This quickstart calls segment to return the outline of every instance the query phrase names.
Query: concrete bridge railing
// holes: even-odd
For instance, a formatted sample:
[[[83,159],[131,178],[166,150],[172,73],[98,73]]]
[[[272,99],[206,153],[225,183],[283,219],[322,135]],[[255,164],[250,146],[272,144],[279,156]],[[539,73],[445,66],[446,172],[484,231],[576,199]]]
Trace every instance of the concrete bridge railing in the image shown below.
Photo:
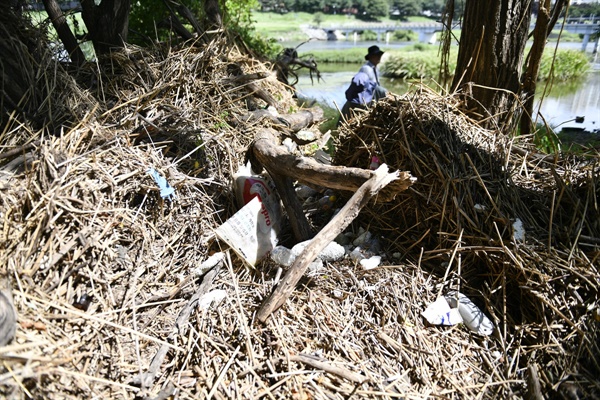
[[[399,30],[410,30],[419,34],[419,42],[430,42],[435,41],[435,36],[437,32],[441,32],[443,28],[443,24],[439,22],[412,23],[387,24],[366,23],[362,24],[332,25],[318,28],[312,27],[316,29],[321,29],[330,34],[334,32],[342,32],[348,37],[353,34],[354,40],[356,40],[358,32],[369,30],[377,33],[377,41],[382,41],[382,36],[385,35],[385,42],[388,43],[390,38],[390,33]],[[564,23],[564,30],[569,32],[583,35],[582,51],[585,51],[590,39],[593,34],[600,31],[600,16],[595,16],[591,16],[574,18],[568,18]],[[555,28],[560,28],[561,24],[560,21]],[[532,24],[531,29],[536,25]],[[460,29],[459,26],[453,29]]]

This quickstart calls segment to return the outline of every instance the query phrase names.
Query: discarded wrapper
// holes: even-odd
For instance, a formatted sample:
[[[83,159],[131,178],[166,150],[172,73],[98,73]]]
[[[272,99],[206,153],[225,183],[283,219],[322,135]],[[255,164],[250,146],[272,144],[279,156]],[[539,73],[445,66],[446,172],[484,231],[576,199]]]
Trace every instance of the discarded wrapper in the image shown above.
[[[252,175],[249,166],[240,169],[234,176],[236,196],[241,209],[216,230],[216,235],[223,240],[247,262],[253,266],[277,245],[281,218],[281,210],[280,201],[272,183],[267,176],[259,175]]]
[[[171,196],[176,197],[174,193],[175,189],[169,184],[165,177],[162,176],[158,171],[153,168],[149,168],[147,172],[151,175],[156,183],[160,190],[160,194],[163,199],[171,200]]]
[[[491,320],[466,296],[460,293],[452,292],[443,297],[439,297],[422,312],[423,317],[431,324],[436,325],[445,325],[449,326],[463,323],[474,332],[483,335],[491,335],[495,328]]]

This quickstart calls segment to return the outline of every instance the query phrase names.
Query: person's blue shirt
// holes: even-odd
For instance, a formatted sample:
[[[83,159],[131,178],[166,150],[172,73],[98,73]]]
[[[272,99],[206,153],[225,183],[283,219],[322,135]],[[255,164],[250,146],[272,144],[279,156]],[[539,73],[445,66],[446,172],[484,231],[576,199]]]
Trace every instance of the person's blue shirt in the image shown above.
[[[379,82],[377,74],[376,67],[371,61],[367,61],[366,63],[362,65],[359,71],[360,72],[367,74],[370,80],[379,84]]]
[[[376,87],[378,86],[376,81],[371,79],[365,72],[358,72],[353,78],[349,87],[345,93],[346,101],[356,104],[365,105],[370,104],[373,98]]]

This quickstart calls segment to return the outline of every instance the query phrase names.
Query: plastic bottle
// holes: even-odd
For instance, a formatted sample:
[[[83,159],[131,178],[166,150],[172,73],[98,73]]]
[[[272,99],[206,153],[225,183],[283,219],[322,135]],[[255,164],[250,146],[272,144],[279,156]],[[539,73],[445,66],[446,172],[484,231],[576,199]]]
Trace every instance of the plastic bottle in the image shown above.
[[[457,308],[462,318],[465,325],[473,331],[482,335],[491,335],[495,328],[493,323],[469,298],[461,293],[449,292],[445,297],[450,307]],[[457,301],[457,294],[458,296],[458,304]]]

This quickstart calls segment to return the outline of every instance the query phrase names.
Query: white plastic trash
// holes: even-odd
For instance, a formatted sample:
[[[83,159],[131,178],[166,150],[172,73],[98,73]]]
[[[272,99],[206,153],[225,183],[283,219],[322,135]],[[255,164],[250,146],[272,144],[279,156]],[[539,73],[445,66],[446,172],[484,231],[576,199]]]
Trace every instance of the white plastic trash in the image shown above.
[[[291,266],[296,257],[289,249],[283,246],[277,246],[271,251],[270,255],[271,259],[278,264],[287,267]]]
[[[452,326],[463,322],[463,320],[458,309],[451,309],[447,301],[444,297],[438,297],[435,302],[429,304],[427,308],[422,312],[422,316],[432,325],[439,325]]]
[[[241,209],[214,231],[216,235],[223,240],[247,262],[253,266],[259,261],[277,245],[281,221],[281,210],[280,201],[272,182],[266,175],[254,175],[249,164],[240,169],[234,176],[236,198]]]
[[[522,221],[518,218],[517,218],[512,225],[513,229],[513,237],[515,241],[524,241],[525,239],[525,230]]]
[[[351,260],[358,262],[366,258],[362,253],[361,248],[359,247],[357,247],[349,253],[349,256]]]
[[[297,257],[301,255],[305,248],[312,242],[309,240],[296,244],[291,250],[283,246],[277,246],[272,250],[270,255],[272,260],[280,265],[288,267],[292,265]],[[322,262],[329,262],[338,260],[344,257],[345,254],[345,250],[342,246],[335,242],[331,242],[317,255],[317,259]]]
[[[470,328],[474,332],[483,335],[491,335],[495,328],[491,320],[466,296],[461,293],[452,292],[446,295],[445,297],[450,307],[454,308],[458,307],[458,309],[465,325]],[[457,295],[458,297],[458,305],[457,302]]]
[[[481,335],[491,335],[495,328],[491,320],[466,296],[460,293],[452,292],[443,297],[439,297],[422,312],[422,316],[431,324],[436,325],[447,325],[449,326],[464,323],[470,330]]]
[[[360,265],[366,270],[368,270],[373,269],[379,266],[381,262],[381,256],[373,256],[371,257],[360,260]]]

